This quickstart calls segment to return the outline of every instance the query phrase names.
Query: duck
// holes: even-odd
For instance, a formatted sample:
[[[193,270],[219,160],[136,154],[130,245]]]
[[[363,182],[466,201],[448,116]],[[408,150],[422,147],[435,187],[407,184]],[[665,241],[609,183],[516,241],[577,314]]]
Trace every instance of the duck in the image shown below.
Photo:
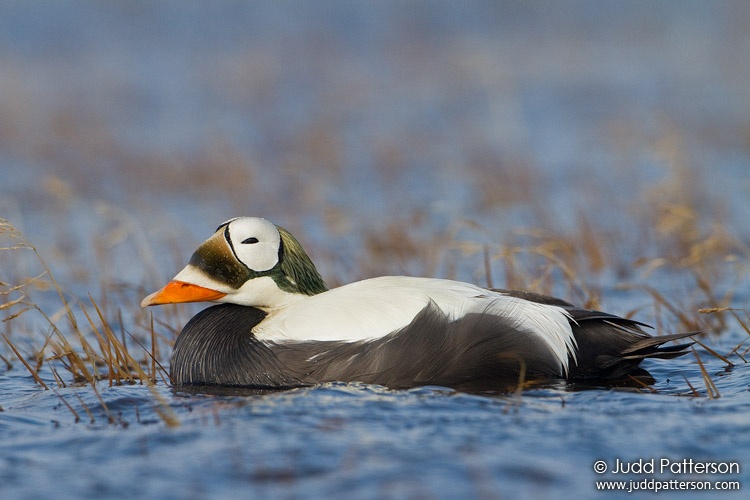
[[[195,250],[187,264],[164,287],[142,299],[142,306],[195,302],[216,303],[192,316],[175,340],[170,361],[170,376],[175,386],[221,386],[266,389],[285,389],[333,382],[375,384],[398,390],[429,385],[453,388],[508,388],[523,383],[561,380],[569,383],[606,384],[629,380],[654,381],[639,365],[646,358],[668,359],[683,355],[693,342],[670,343],[696,335],[696,331],[651,337],[644,329],[649,325],[608,313],[577,307],[562,299],[522,290],[486,288],[468,283],[446,279],[406,276],[382,276],[329,288],[298,240],[287,230],[261,217],[236,217],[221,224],[212,235]]]

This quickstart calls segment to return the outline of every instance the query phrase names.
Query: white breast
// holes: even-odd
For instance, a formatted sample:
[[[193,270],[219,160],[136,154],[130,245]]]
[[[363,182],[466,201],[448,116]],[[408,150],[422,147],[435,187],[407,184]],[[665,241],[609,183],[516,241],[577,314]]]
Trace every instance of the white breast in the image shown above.
[[[448,280],[399,276],[374,278],[357,282],[306,298],[271,313],[253,331],[258,340],[274,342],[297,341],[353,341],[377,339],[408,325],[431,301],[451,319],[461,318],[468,313],[481,313],[497,315],[516,321],[518,331],[537,336],[546,342],[567,371],[568,353],[575,357],[575,342],[567,314],[562,308],[531,302],[481,288],[471,284]]]

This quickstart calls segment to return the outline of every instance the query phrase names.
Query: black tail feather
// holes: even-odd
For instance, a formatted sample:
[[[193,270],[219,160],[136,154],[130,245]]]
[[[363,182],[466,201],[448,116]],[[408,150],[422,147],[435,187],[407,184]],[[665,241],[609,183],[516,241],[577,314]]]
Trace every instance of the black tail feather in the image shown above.
[[[622,351],[623,355],[629,354],[638,355],[647,355],[650,357],[659,357],[658,354],[665,353],[670,353],[683,350],[695,343],[693,342],[675,345],[663,346],[664,343],[672,341],[699,335],[706,332],[700,331],[694,331],[647,338],[633,343],[627,348]],[[685,354],[684,352],[679,354]]]
[[[695,336],[704,332],[689,332],[653,337],[643,330],[643,323],[600,313],[577,310],[569,310],[575,321],[572,326],[579,348],[576,368],[572,372],[570,378],[574,380],[593,380],[622,379],[635,372],[643,359],[671,359],[684,355],[694,342],[689,342],[672,345],[663,345],[666,343]]]

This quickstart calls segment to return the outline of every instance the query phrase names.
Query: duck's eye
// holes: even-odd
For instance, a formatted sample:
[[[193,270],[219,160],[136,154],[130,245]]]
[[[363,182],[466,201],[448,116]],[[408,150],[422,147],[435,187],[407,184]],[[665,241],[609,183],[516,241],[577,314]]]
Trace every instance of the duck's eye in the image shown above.
[[[241,244],[252,244],[257,243],[260,241],[255,237],[250,237],[241,242],[243,243]]]

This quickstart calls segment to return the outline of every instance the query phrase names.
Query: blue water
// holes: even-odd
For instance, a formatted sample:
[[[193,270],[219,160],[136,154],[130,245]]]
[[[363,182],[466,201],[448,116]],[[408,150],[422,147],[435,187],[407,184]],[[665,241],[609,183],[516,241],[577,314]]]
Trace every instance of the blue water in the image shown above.
[[[3,380],[4,411],[0,416],[3,497],[8,498],[46,498],[53,492],[64,497],[255,498],[356,498],[557,497],[560,491],[575,491],[583,497],[595,497],[594,480],[618,478],[616,474],[596,475],[592,469],[595,459],[627,461],[657,459],[741,462],[742,474],[710,477],[662,474],[625,476],[632,478],[745,480],[750,438],[747,410],[749,402],[747,364],[714,377],[722,397],[716,400],[688,396],[682,376],[700,384],[698,369],[688,358],[654,370],[657,393],[610,390],[567,390],[561,386],[528,391],[521,396],[461,394],[444,388],[421,388],[408,391],[390,391],[380,387],[338,384],[253,396],[218,396],[175,393],[162,386],[157,391],[180,424],[169,429],[154,410],[158,405],[148,389],[139,385],[99,389],[115,422],[110,423],[95,394],[82,387],[39,392],[20,374]],[[65,398],[83,418],[78,424],[59,398]],[[715,375],[722,369],[709,361],[709,370]],[[81,408],[90,408],[94,422]]]
[[[150,315],[137,307],[140,299],[178,271],[195,247],[222,221],[239,214],[264,216],[291,229],[305,244],[330,283],[345,282],[380,273],[432,274],[485,284],[482,244],[496,252],[505,243],[535,243],[523,228],[574,231],[582,214],[619,244],[609,250],[620,266],[584,276],[607,310],[657,324],[659,332],[681,329],[674,316],[657,307],[640,285],[653,287],[680,308],[704,304],[690,267],[665,266],[647,272],[633,261],[661,255],[657,235],[671,234],[667,225],[646,233],[635,221],[659,209],[658,201],[691,200],[700,229],[721,225],[732,257],[705,268],[718,296],[733,292],[731,306],[746,311],[749,303],[750,95],[750,9],[745,2],[375,2],[84,2],[3,2],[0,14],[0,215],[22,230],[51,269],[85,330],[79,301],[91,311],[89,293],[104,309],[109,322],[149,345]],[[698,479],[740,481],[746,490],[750,476],[750,367],[734,354],[732,369],[700,348],[696,348],[721,397],[710,399],[694,354],[645,364],[657,380],[652,392],[554,385],[513,394],[467,394],[434,387],[395,392],[380,387],[339,384],[268,394],[185,394],[165,386],[96,384],[101,398],[88,386],[76,385],[60,364],[46,362],[39,373],[52,390],[40,389],[0,337],[0,383],[0,498],[494,498],[625,497],[627,493],[597,493],[593,482],[619,476],[593,473],[594,461],[676,460],[740,462],[740,474],[717,476],[634,474],[624,479]],[[31,311],[0,326],[27,358],[44,344],[50,325]],[[434,248],[435,263],[397,253],[369,259],[367,237],[404,238],[394,227]],[[41,272],[33,253],[0,251],[0,282],[13,283]],[[164,348],[197,307],[152,310]],[[725,356],[748,336],[731,317],[725,330],[703,340]],[[68,334],[54,289],[33,289],[29,296]],[[742,491],[689,495],[693,498],[741,498]],[[506,278],[501,261],[494,264],[495,285]],[[56,369],[67,387],[57,387],[51,368]],[[581,299],[563,286],[567,299]]]

